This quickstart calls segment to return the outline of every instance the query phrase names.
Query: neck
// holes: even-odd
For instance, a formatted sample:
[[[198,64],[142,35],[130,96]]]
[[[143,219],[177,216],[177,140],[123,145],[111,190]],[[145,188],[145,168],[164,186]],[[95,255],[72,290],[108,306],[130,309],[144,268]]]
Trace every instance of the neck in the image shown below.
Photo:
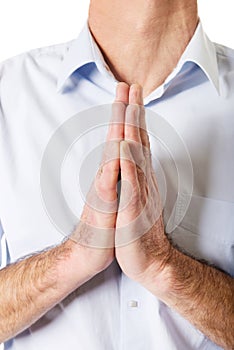
[[[195,30],[198,22],[197,7],[196,0],[135,0],[134,2],[127,0],[91,0],[89,12],[89,26],[92,33],[101,50],[106,61],[117,80],[124,81],[129,84],[138,83],[143,87],[144,96],[146,96],[156,88],[161,85],[174,68],[185,49]]]

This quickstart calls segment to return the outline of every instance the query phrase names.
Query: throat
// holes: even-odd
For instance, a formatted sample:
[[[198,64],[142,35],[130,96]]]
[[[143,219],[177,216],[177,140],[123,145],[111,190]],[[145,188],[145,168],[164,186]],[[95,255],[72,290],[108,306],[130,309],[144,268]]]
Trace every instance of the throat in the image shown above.
[[[135,8],[129,13],[124,11],[124,7],[129,6],[129,2],[110,0],[103,9],[100,4],[106,0],[99,0],[99,2],[91,1],[89,16],[89,26],[92,34],[102,52],[105,60],[117,80],[130,84],[139,83],[143,88],[143,96],[147,96],[165,81],[168,76],[176,66],[179,60],[195,31],[198,21],[196,1],[188,0],[183,4],[183,0],[178,1],[154,0],[155,1],[137,0],[133,6],[138,7],[136,15]],[[111,2],[114,8],[108,13],[112,13],[111,18],[107,16],[106,11]],[[174,5],[168,7],[169,3]]]

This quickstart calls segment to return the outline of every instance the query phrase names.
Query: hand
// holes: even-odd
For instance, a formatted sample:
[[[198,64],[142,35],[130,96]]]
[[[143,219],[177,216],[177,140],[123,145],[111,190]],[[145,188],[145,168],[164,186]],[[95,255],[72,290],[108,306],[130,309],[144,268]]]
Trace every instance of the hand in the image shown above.
[[[110,265],[114,258],[115,231],[117,212],[117,187],[120,164],[119,144],[123,137],[124,127],[123,127],[125,111],[128,100],[129,86],[124,83],[120,83],[117,88],[116,95],[116,99],[112,109],[112,116],[104,149],[102,162],[87,196],[80,223],[79,223],[71,237],[71,240],[76,242],[75,248],[78,254],[83,258],[79,260],[85,265],[81,267],[87,273],[87,277],[90,278],[106,268]]]
[[[170,255],[171,247],[164,233],[164,227],[162,215],[162,208],[155,174],[151,162],[150,146],[148,135],[146,129],[142,95],[142,89],[135,84],[130,87],[129,98],[129,105],[125,111],[124,140],[120,144],[121,193],[116,225],[116,257],[120,266],[125,274],[143,284],[147,284],[147,277],[151,280],[162,272],[167,261]]]

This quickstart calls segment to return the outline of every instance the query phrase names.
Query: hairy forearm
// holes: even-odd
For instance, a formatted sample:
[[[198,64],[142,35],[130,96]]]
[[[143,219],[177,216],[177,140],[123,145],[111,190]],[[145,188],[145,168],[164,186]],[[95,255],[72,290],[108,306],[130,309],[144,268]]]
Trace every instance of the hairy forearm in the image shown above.
[[[222,272],[212,267],[202,263],[185,255],[174,248],[171,248],[171,253],[163,272],[156,277],[152,277],[153,273],[148,274],[147,287],[149,289],[170,307],[177,311],[214,342],[225,349],[234,350],[234,279]],[[164,285],[163,290],[158,290],[157,285]]]
[[[82,267],[79,275],[76,271],[80,268],[76,265],[78,260],[73,248],[74,244],[68,241],[61,245],[8,266],[0,271],[0,343],[5,341],[22,331],[32,324],[73,290],[85,281],[85,276],[82,272]]]

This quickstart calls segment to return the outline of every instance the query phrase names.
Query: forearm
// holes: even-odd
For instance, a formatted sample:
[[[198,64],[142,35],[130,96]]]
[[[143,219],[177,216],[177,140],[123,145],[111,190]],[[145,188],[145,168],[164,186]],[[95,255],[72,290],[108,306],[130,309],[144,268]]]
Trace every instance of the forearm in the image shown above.
[[[145,281],[146,287],[152,291],[157,296],[170,307],[177,311],[214,342],[225,349],[234,349],[234,282],[233,278],[218,270],[189,257],[183,254],[174,248],[171,248],[171,253],[162,273],[157,276],[153,277],[153,268]],[[156,287],[160,285],[164,285],[163,289]]]
[[[0,343],[14,336],[25,329],[33,323],[60,301],[73,290],[83,283],[88,279],[82,267],[77,266],[79,259],[77,252],[73,249],[75,244],[68,241],[59,246],[8,266],[0,271]]]

